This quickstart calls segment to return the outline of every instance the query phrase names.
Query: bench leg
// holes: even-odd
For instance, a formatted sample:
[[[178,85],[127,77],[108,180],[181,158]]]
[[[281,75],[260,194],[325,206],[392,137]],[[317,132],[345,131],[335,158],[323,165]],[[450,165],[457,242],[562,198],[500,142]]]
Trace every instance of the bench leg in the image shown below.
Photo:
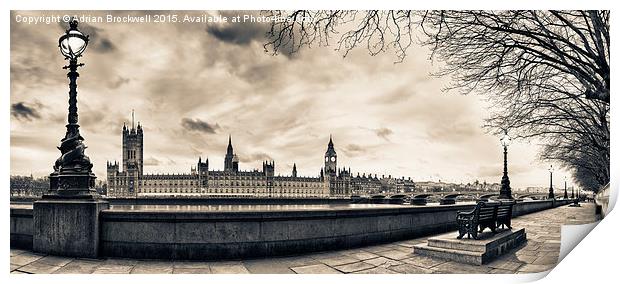
[[[498,222],[497,224],[497,228],[505,229],[504,228],[512,229],[511,225],[511,221],[509,219],[508,221],[500,222],[502,223]]]
[[[466,231],[467,230],[461,230],[463,229],[459,228],[459,236],[458,234],[457,239],[463,239],[461,238],[465,235]]]
[[[467,231],[467,223],[466,223],[463,221],[460,220],[457,222],[459,234],[457,237],[457,239],[461,239]]]

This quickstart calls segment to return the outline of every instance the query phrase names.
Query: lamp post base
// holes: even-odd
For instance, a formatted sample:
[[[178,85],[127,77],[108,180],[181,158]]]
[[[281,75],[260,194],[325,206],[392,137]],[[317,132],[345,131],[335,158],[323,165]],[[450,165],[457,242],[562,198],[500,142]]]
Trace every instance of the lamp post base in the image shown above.
[[[99,242],[100,230],[99,215],[101,211],[109,208],[109,202],[93,196],[82,195],[72,197],[55,194],[46,195],[42,200],[35,201],[33,208],[33,251],[43,253],[64,256],[76,257],[95,258],[99,256]]]
[[[96,195],[95,184],[96,176],[91,172],[65,171],[67,172],[55,172],[49,175],[50,183],[50,192],[54,195],[70,196],[85,195]]]
[[[100,229],[99,216],[101,211],[109,208],[109,203],[101,198],[94,188],[96,176],[91,172],[65,171],[51,173],[50,178],[50,191],[39,200],[34,202],[33,209],[33,250],[36,252],[64,256],[94,258],[98,257]]]
[[[510,186],[510,182],[508,177],[506,173],[505,173],[501,181],[501,186],[499,194],[498,199],[511,200],[513,199],[511,190]]]

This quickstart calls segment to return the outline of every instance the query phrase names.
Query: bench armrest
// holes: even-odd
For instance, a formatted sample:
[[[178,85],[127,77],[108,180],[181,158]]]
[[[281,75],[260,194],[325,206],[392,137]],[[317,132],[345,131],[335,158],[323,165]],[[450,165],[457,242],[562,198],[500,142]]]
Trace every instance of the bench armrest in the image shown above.
[[[457,214],[458,216],[463,215],[473,215],[476,210],[475,208],[469,211],[458,211]]]

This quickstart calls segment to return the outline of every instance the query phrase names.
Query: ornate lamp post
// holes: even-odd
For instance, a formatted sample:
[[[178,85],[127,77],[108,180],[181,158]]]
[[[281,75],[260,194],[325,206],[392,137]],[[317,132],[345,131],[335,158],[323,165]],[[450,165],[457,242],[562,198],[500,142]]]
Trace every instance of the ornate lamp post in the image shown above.
[[[567,185],[566,176],[564,178],[565,183],[564,194],[564,199],[568,199],[567,189]]]
[[[499,199],[513,199],[511,194],[510,181],[508,176],[507,163],[507,149],[511,141],[511,137],[508,135],[507,130],[504,130],[504,135],[500,140],[503,147],[504,162],[503,169],[503,175],[501,181],[501,187],[499,197]]]
[[[88,43],[88,37],[77,29],[78,22],[72,19],[69,24],[70,28],[59,38],[59,46],[61,54],[70,62],[64,69],[69,69],[68,75],[69,81],[69,97],[68,120],[65,137],[61,140],[61,144],[58,148],[62,154],[53,165],[54,171],[50,176],[50,187],[49,194],[44,195],[42,199],[34,202],[33,207],[33,251],[41,253],[65,256],[95,258],[99,256],[99,215],[101,211],[109,208],[109,202],[100,198],[94,188],[95,176],[92,172],[92,165],[89,158],[83,153],[86,147],[83,143],[84,138],[80,135],[79,130],[77,107],[77,86],[76,81],[78,77],[77,68],[81,66],[77,61],[84,51]]]
[[[548,199],[554,199],[555,197],[553,190],[553,173],[554,169],[552,164],[549,169],[550,175],[550,186],[549,190]]]
[[[56,195],[71,196],[91,196],[97,192],[94,189],[96,176],[92,173],[92,165],[89,158],[84,153],[86,147],[83,143],[84,138],[80,135],[79,131],[77,103],[77,84],[76,82],[79,75],[76,68],[83,66],[83,63],[78,64],[77,59],[81,57],[88,44],[89,38],[77,29],[78,22],[73,19],[69,23],[70,27],[59,39],[59,46],[61,54],[69,61],[68,65],[63,67],[63,69],[69,69],[67,76],[69,79],[69,93],[68,122],[65,136],[61,141],[61,145],[57,148],[61,151],[61,155],[56,161],[54,165],[54,171],[50,176],[50,191]]]

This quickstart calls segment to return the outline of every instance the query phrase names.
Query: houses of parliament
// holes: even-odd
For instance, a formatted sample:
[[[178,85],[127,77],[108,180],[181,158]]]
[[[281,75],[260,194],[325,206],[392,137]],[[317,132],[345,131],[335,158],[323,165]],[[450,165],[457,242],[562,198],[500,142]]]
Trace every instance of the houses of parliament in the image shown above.
[[[139,122],[134,128],[133,118],[131,128],[123,124],[122,135],[122,165],[117,162],[107,162],[107,196],[112,197],[215,197],[241,198],[245,197],[262,198],[331,198],[346,197],[363,192],[380,192],[387,187],[401,187],[399,191],[411,191],[414,185],[411,180],[381,177],[364,174],[353,176],[348,168],[337,169],[337,155],[331,135],[324,157],[324,164],[317,177],[299,177],[295,163],[289,176],[275,175],[275,161],[264,161],[261,169],[246,171],[239,170],[239,160],[234,150],[230,135],[224,159],[224,170],[210,170],[209,159],[203,160],[199,157],[197,164],[189,173],[179,174],[147,174],[143,173],[144,157],[144,131]]]

